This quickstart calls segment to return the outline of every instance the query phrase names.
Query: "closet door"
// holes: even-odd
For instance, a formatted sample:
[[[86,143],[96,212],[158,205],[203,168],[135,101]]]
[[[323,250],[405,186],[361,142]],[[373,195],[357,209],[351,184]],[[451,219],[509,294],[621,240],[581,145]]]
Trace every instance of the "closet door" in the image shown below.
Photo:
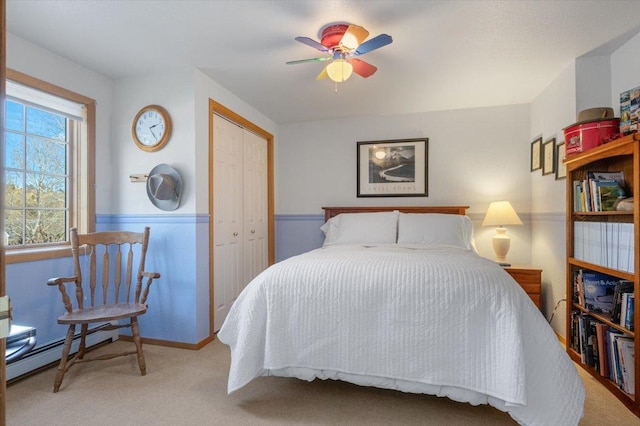
[[[244,286],[243,247],[243,159],[244,155],[243,128],[217,115],[213,115],[214,125],[214,186],[213,190],[214,252],[214,323],[216,332],[220,328],[232,304]]]
[[[244,277],[245,285],[268,266],[268,221],[267,150],[267,140],[249,131],[245,130],[244,135],[244,259]]]

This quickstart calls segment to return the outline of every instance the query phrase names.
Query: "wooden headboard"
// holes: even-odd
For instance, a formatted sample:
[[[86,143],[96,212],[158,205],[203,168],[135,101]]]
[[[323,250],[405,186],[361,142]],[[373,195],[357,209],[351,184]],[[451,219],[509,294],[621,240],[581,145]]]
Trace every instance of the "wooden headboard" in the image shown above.
[[[452,214],[465,215],[469,206],[408,206],[402,207],[392,206],[384,207],[321,207],[325,212],[325,221],[339,214],[344,213],[382,212],[397,210],[404,213],[431,213]]]

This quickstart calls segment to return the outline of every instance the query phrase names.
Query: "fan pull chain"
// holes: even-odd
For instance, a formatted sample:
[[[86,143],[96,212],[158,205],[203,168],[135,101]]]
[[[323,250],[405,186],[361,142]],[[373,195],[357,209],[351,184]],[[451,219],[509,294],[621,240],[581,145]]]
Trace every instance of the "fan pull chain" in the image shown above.
[[[335,93],[338,93],[338,83],[336,82],[334,82],[335,87],[334,90]]]

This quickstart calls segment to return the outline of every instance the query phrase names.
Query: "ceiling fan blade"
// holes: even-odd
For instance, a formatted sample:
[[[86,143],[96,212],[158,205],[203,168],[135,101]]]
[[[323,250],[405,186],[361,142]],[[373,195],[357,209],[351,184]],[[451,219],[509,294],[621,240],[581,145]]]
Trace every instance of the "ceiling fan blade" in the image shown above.
[[[372,75],[377,71],[377,67],[374,66],[366,62],[359,59],[351,59],[349,61],[353,67],[353,72],[361,76],[362,77],[366,78]]]
[[[328,52],[329,50],[330,49],[320,43],[310,38],[306,37],[296,37],[295,40],[314,48],[320,51],[324,52]]]
[[[327,67],[324,67],[322,71],[316,78],[316,80],[321,80],[327,78],[328,78]]]
[[[392,43],[392,37],[386,34],[381,34],[359,45],[353,55],[361,55],[369,52]]]
[[[327,57],[321,57],[306,59],[301,60],[287,61],[286,64],[297,64],[313,62],[319,62],[326,61],[332,59],[332,55]]]
[[[355,49],[366,40],[369,34],[367,30],[360,26],[354,25],[353,24],[348,27],[338,45],[343,49],[349,50],[350,51]]]

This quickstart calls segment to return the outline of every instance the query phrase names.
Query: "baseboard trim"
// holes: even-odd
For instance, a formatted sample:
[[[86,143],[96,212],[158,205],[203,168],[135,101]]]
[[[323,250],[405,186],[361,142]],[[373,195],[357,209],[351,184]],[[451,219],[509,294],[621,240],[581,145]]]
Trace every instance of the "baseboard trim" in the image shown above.
[[[158,339],[146,338],[142,337],[141,340],[143,344],[153,345],[183,349],[198,350],[205,346],[209,343],[215,340],[215,336],[210,336],[197,343],[193,344],[181,342],[170,341]],[[133,342],[133,337],[129,335],[120,335],[119,339],[124,341]]]
[[[40,345],[20,359],[6,366],[6,377],[7,383],[11,383],[39,371],[42,371],[50,367],[59,363],[65,338],[63,338]],[[86,339],[86,343],[87,351],[105,342],[111,342],[117,340],[118,336],[117,330],[112,329],[108,329],[109,323],[106,323],[89,330]],[[75,354],[78,350],[80,338],[79,331],[75,336],[72,344],[70,354]],[[117,325],[117,321],[112,321],[112,323]]]

